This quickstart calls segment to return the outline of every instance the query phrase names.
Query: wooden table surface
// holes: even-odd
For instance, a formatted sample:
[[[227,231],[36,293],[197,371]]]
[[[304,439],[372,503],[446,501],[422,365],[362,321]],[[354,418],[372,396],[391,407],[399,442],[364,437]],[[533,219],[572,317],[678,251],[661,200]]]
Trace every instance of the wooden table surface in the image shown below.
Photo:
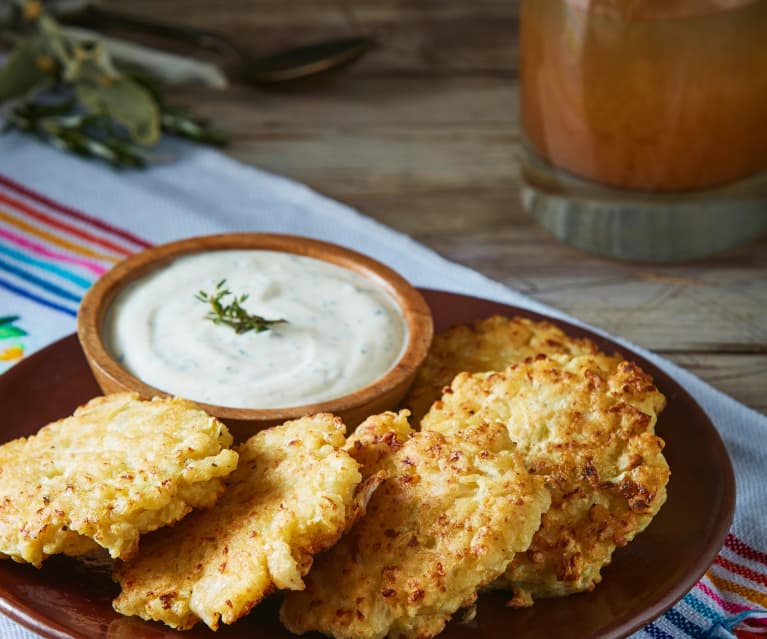
[[[227,152],[239,160],[301,181],[414,238],[452,260],[465,264],[523,293],[663,355],[756,410],[767,414],[767,237],[713,258],[674,265],[627,264],[592,256],[559,243],[529,217],[520,204],[517,51],[518,2],[511,0],[244,0],[134,0],[130,4],[112,0],[105,4],[155,17],[221,31],[254,53],[332,36],[372,33],[379,37],[380,47],[331,83],[289,92],[271,92],[236,84],[227,90],[189,89],[174,92],[176,99],[194,106],[230,131],[233,141]]]

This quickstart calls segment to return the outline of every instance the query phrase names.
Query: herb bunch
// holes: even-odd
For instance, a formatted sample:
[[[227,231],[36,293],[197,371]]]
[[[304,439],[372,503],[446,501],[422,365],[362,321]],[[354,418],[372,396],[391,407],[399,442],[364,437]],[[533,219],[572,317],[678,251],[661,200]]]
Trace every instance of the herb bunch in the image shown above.
[[[228,326],[234,329],[237,334],[253,331],[259,333],[270,329],[276,325],[287,323],[286,319],[267,319],[261,316],[248,313],[242,305],[250,296],[246,294],[236,296],[226,287],[226,280],[222,279],[216,285],[214,292],[209,294],[201,290],[195,295],[196,299],[209,305],[211,309],[205,317],[215,324]],[[231,302],[224,301],[228,296],[232,297]]]
[[[13,0],[12,19],[0,27],[15,45],[6,62],[0,69],[0,103],[8,103],[4,115],[7,129],[16,129],[30,133],[60,148],[85,156],[101,159],[116,167],[144,167],[152,156],[151,149],[165,133],[183,137],[202,143],[222,145],[227,139],[205,120],[182,108],[168,104],[159,85],[152,79],[116,65],[101,42],[74,36],[46,12],[40,0]]]

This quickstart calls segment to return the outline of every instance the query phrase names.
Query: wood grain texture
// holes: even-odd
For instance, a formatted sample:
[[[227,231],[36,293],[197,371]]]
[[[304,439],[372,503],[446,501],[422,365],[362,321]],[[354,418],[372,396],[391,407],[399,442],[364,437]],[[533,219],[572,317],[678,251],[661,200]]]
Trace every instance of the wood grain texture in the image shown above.
[[[229,154],[246,162],[302,181],[419,240],[440,253],[579,318],[664,355],[753,408],[767,413],[767,236],[735,250],[703,260],[675,265],[626,264],[588,255],[559,243],[529,218],[519,201],[517,81],[517,0],[230,0],[223,4],[200,0],[133,0],[129,10],[223,31],[248,50],[265,52],[281,46],[363,31],[378,35],[380,47],[331,83],[291,92],[270,92],[238,84],[223,92],[195,89],[178,90],[173,98],[194,105],[233,133]],[[128,10],[128,5],[111,0],[106,4]]]

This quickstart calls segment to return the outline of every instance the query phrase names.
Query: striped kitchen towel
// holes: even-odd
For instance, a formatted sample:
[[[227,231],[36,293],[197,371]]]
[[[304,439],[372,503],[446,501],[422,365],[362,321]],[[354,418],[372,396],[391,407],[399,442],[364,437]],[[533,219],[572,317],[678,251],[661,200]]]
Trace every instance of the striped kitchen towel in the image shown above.
[[[12,302],[0,318],[0,372],[30,352],[71,331],[71,321],[61,322],[61,316],[75,317],[80,299],[93,281],[124,257],[151,244],[137,236],[93,216],[87,215],[53,200],[0,173],[0,288],[12,296]]]
[[[450,263],[416,242],[296,183],[241,165],[218,153],[181,144],[170,148],[179,161],[143,172],[117,173],[97,164],[70,157],[15,134],[0,137],[0,370],[12,365],[26,355],[73,331],[78,302],[92,282],[120,259],[152,244],[200,234],[231,231],[287,232],[315,237],[355,248],[391,265],[417,285],[486,297],[574,321],[559,313],[455,263]],[[674,608],[635,635],[644,638],[756,637],[767,633],[767,482],[763,481],[767,450],[767,419],[712,388],[685,371],[632,345],[627,345],[655,362],[686,387],[717,424],[734,463],[738,486],[738,505],[733,529],[708,573]],[[28,638],[34,635],[0,616],[0,637]]]

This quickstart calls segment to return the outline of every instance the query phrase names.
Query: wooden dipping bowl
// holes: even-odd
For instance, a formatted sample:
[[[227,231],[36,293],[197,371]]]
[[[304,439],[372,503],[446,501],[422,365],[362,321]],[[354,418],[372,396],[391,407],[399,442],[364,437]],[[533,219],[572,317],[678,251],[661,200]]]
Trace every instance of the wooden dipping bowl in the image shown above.
[[[170,394],[147,384],[126,370],[115,359],[103,341],[103,331],[106,315],[113,301],[124,288],[140,277],[184,255],[209,251],[233,249],[260,249],[301,255],[329,262],[354,272],[382,288],[399,305],[408,329],[406,346],[394,367],[370,384],[340,397],[322,402],[284,408],[239,408],[196,402],[204,410],[220,419],[227,425],[237,441],[242,441],[261,429],[312,413],[329,412],[341,417],[349,428],[353,428],[369,415],[396,408],[411,385],[417,369],[425,359],[433,336],[433,324],[430,310],[420,293],[402,277],[391,269],[367,256],[337,245],[298,236],[250,233],[236,233],[191,238],[154,247],[127,258],[101,277],[87,292],[80,305],[77,320],[77,333],[92,372],[104,393],[132,391],[147,399]]]

